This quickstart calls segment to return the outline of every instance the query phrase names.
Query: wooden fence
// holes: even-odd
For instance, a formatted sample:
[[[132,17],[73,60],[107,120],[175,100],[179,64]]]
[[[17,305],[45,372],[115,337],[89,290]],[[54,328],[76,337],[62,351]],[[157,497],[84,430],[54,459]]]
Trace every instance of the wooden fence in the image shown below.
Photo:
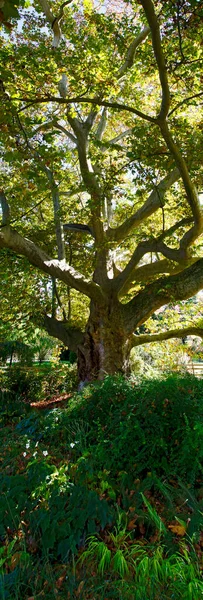
[[[187,369],[189,373],[194,375],[198,378],[203,378],[203,362],[191,362],[190,364],[189,362]]]

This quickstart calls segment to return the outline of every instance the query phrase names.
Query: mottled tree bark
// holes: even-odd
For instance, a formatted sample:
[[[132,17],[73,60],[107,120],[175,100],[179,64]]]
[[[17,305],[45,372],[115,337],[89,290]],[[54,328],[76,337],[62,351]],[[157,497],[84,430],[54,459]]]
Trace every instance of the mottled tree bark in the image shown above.
[[[83,343],[78,346],[78,372],[80,381],[90,381],[94,379],[102,379],[105,375],[110,374],[121,373],[126,374],[128,367],[130,350],[131,348],[129,340],[126,335],[124,328],[122,317],[122,312],[118,302],[115,302],[108,306],[102,307],[91,302],[90,314],[85,333]]]

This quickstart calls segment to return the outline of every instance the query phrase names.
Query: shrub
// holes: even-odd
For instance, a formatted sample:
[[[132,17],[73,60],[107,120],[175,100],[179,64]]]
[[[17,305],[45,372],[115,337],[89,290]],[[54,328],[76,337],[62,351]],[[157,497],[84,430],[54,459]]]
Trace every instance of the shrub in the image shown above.
[[[32,401],[42,400],[44,398],[48,398],[56,394],[72,391],[77,385],[77,378],[76,365],[67,364],[65,365],[53,363],[48,363],[45,365],[34,365],[31,367],[23,367],[17,363],[5,371],[0,371],[0,382],[3,389],[9,392],[17,399],[22,399],[29,402]]]
[[[192,378],[170,377],[161,381],[143,380],[141,385],[133,386],[121,377],[107,377],[104,382],[88,386],[81,394],[73,394],[66,408],[55,408],[46,412],[31,410],[21,419],[17,410],[14,417],[1,432],[1,464],[0,535],[3,543],[0,555],[2,574],[0,578],[0,597],[11,600],[24,600],[29,597],[39,597],[43,589],[46,600],[57,597],[86,599],[165,600],[171,599],[200,600],[203,591],[198,563],[202,556],[203,501],[201,460],[202,446],[200,439],[202,428],[202,382]],[[55,386],[55,380],[47,384],[49,369],[45,368],[46,390]],[[50,581],[47,568],[53,579],[52,589],[48,588]],[[23,402],[16,405],[22,410]]]
[[[78,419],[82,418],[92,424],[88,437],[88,444],[94,446],[93,455],[98,467],[110,470],[113,475],[121,470],[126,470],[134,476],[143,477],[148,472],[155,472],[160,475],[174,476],[184,478],[191,484],[202,475],[203,448],[201,440],[203,433],[203,422],[202,381],[190,376],[183,378],[176,376],[170,376],[160,381],[154,380],[143,380],[143,384],[132,387],[130,383],[119,377],[107,377],[104,382],[85,389],[72,409],[71,418]]]

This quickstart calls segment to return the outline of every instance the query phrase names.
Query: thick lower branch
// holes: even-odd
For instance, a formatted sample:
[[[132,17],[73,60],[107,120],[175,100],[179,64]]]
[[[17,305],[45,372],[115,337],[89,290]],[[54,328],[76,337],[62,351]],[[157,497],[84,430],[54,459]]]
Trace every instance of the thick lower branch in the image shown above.
[[[196,263],[185,269],[180,273],[166,277],[160,279],[145,287],[145,289],[141,291],[128,303],[123,306],[123,314],[127,333],[130,334],[134,332],[136,328],[146,321],[157,309],[166,304],[180,300],[185,300],[194,296],[197,292],[203,288],[203,257],[196,262]]]
[[[43,325],[49,335],[63,342],[71,351],[76,352],[79,345],[83,343],[84,333],[83,335],[82,331],[76,328],[70,327],[66,324],[61,321],[59,321],[55,318],[45,315]]]
[[[150,334],[134,335],[131,342],[131,346],[132,348],[137,346],[154,342],[159,342],[168,340],[174,338],[182,338],[193,335],[203,338],[203,328],[196,326],[191,326],[191,327],[174,330],[170,330],[156,334]]]
[[[152,279],[158,275],[164,274],[168,274],[179,273],[183,268],[181,265],[166,259],[161,259],[163,260],[159,260],[137,267],[132,275],[131,281],[128,281],[125,286],[122,287],[122,296],[126,295],[130,289],[132,287],[138,283],[147,283],[151,279]],[[191,259],[191,262],[194,262],[198,259]]]
[[[47,254],[31,241],[19,235],[17,231],[8,226],[6,226],[0,229],[0,247],[10,248],[14,253],[22,255],[28,259],[30,263],[49,275],[58,279],[89,297],[100,303],[103,303],[103,296],[102,291],[99,285],[87,279],[64,261],[55,260],[50,258]]]

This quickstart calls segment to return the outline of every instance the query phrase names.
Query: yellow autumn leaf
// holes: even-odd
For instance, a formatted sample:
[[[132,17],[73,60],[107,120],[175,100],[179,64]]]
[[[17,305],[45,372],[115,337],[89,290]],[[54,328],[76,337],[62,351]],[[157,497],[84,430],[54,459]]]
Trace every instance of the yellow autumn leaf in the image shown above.
[[[178,524],[173,525],[169,525],[168,528],[175,534],[179,536],[184,536],[186,531],[186,526],[176,523]]]

